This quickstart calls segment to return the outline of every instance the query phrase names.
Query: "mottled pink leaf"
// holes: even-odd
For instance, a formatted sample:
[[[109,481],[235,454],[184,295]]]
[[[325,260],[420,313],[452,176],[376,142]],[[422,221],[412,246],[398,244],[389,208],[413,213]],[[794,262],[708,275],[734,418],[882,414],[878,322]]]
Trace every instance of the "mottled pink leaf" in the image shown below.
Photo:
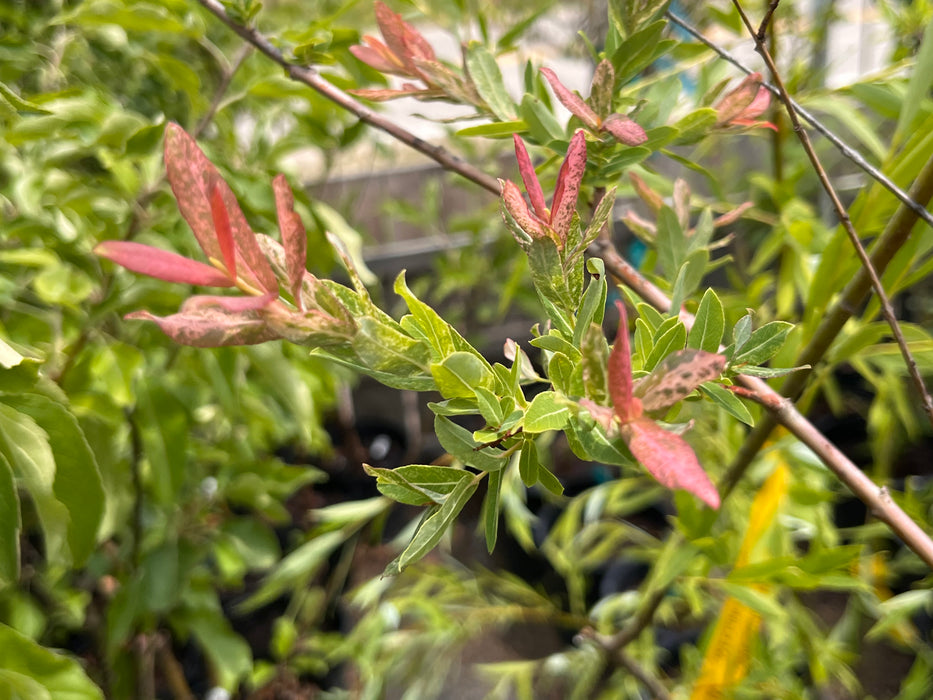
[[[211,190],[210,197],[210,205],[215,231],[222,256],[222,261],[231,278],[236,279],[236,259],[235,246],[230,225],[229,218],[220,189],[216,184]]]
[[[688,396],[704,382],[718,378],[726,365],[727,360],[725,356],[694,349],[689,349],[672,353],[656,366],[650,375],[639,381],[634,392],[641,399],[644,410],[651,411],[669,407]]]
[[[588,103],[600,119],[605,119],[610,113],[615,81],[614,69],[611,62],[607,59],[603,59],[597,65],[592,78]]]
[[[299,216],[294,210],[294,197],[284,175],[280,174],[274,178],[273,183],[278,221],[281,233],[283,246],[286,254],[286,264],[290,290],[298,306],[302,308],[300,292],[303,277],[306,271],[307,247],[307,233]]]
[[[599,128],[601,121],[598,116],[580,96],[572,92],[561,83],[554,71],[543,66],[540,70],[545,77],[559,100],[571,113],[579,118],[588,128],[595,130]]]
[[[170,282],[207,286],[224,287],[234,287],[234,280],[223,272],[207,264],[167,251],[139,243],[126,241],[105,241],[95,246],[94,253],[108,259],[132,271]]]
[[[545,225],[541,222],[531,213],[519,187],[511,181],[500,179],[501,195],[505,209],[512,217],[521,229],[532,238],[541,238],[547,236]]]
[[[259,310],[265,308],[278,298],[275,294],[270,292],[260,296],[231,296],[209,295],[198,295],[191,297],[184,302],[183,309],[189,311],[210,307],[217,307],[233,313]]]
[[[366,35],[361,38],[368,46],[357,45],[350,47],[350,52],[359,60],[382,73],[404,76],[410,75],[403,63],[385,44],[375,37]]]
[[[715,107],[717,114],[717,125],[729,125],[735,118],[750,118],[743,113],[751,107],[753,103],[761,104],[759,94],[762,89],[762,77],[760,73],[755,72],[746,76],[737,87],[725,94]],[[758,116],[760,112],[753,116]]]
[[[429,60],[435,60],[434,51],[420,33],[402,19],[401,15],[394,12],[383,3],[376,1],[375,6],[375,16],[381,32],[389,48],[398,58],[402,60],[409,74],[417,74],[417,68],[411,59],[414,57]]]
[[[712,508],[719,509],[720,499],[718,492],[699,463],[693,450],[681,437],[666,430],[648,418],[641,417],[621,425],[620,431],[632,454],[658,482],[671,489],[683,489],[698,497]]]
[[[647,135],[643,128],[630,118],[626,116],[618,114],[612,114],[602,123],[601,130],[609,132],[616,140],[625,145],[632,146],[637,146],[645,143],[648,139]]]
[[[148,320],[157,323],[163,332],[176,342],[181,344],[199,347],[213,347],[256,344],[279,338],[278,334],[266,324],[257,311],[245,312],[230,312],[218,306],[199,306],[195,303],[190,306],[186,303],[180,312],[166,317],[157,317],[146,311],[139,311],[126,315],[126,319]]]
[[[174,123],[168,123],[165,130],[164,153],[167,178],[175,197],[181,214],[191,228],[199,244],[207,257],[221,260],[222,256],[214,230],[212,214],[208,200],[208,193],[205,185],[208,173],[214,173],[219,180],[219,174],[194,141],[180,126]]]
[[[436,94],[439,96],[442,94],[410,83],[405,83],[401,89],[354,89],[346,91],[355,96],[375,102],[379,102],[386,101],[403,97],[418,97]]]
[[[274,276],[267,262],[262,256],[255,241],[254,235],[240,208],[235,196],[216,168],[207,158],[192,138],[177,124],[171,123],[166,126],[165,145],[165,159],[167,175],[182,215],[191,227],[202,249],[208,257],[220,260],[224,258],[215,228],[210,200],[210,194],[214,187],[219,188],[227,213],[237,255],[237,268],[241,277],[254,287],[263,291],[270,291],[277,288]]]
[[[767,88],[761,85],[757,93],[752,101],[738,116],[742,119],[754,119],[760,116],[766,112],[770,105],[771,93]]]
[[[585,136],[583,130],[577,130],[570,142],[567,154],[558,175],[554,197],[552,202],[550,223],[561,241],[566,241],[568,231],[576,208],[579,190],[585,172],[587,155]]]
[[[610,397],[616,414],[623,424],[636,419],[642,415],[642,407],[640,401],[633,396],[633,385],[630,344],[629,342],[627,316],[624,304],[617,300],[616,304],[620,317],[616,340],[613,346],[608,362],[608,385]]]
[[[525,189],[529,196],[535,214],[544,221],[549,221],[549,212],[546,206],[544,194],[527,150],[522,140],[517,134],[513,134],[514,147],[520,173]]]

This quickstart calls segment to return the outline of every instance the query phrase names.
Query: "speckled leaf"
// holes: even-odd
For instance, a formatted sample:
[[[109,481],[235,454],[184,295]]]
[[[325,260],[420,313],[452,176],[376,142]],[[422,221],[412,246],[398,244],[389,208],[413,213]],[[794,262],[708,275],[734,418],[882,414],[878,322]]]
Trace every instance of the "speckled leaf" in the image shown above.
[[[576,116],[589,128],[594,130],[599,128],[601,119],[581,97],[564,86],[557,77],[553,70],[544,67],[539,70],[544,75],[558,99],[572,114]]]
[[[725,367],[726,359],[723,355],[714,354],[699,350],[682,350],[666,357],[652,372],[649,376],[638,382],[634,393],[641,398],[643,409],[651,411],[669,407],[691,394],[702,383],[719,377]]]
[[[567,154],[559,172],[551,212],[551,226],[557,233],[561,241],[565,242],[570,224],[575,213],[580,186],[585,172],[587,155],[585,138],[583,130],[578,130],[571,139]]]
[[[280,174],[273,179],[273,187],[275,198],[277,217],[286,256],[286,266],[289,282],[289,288],[298,306],[302,309],[301,287],[306,271],[307,247],[307,234],[300,217],[294,210],[294,198],[291,190],[284,175]]]
[[[513,137],[514,148],[519,168],[519,172],[535,213],[540,219],[546,221],[550,218],[541,186],[527,150],[521,138],[516,133]]]
[[[642,412],[641,402],[633,396],[633,384],[630,345],[628,331],[627,314],[623,302],[615,301],[620,317],[618,332],[608,362],[608,390],[616,414],[623,423],[633,420],[640,416]]]

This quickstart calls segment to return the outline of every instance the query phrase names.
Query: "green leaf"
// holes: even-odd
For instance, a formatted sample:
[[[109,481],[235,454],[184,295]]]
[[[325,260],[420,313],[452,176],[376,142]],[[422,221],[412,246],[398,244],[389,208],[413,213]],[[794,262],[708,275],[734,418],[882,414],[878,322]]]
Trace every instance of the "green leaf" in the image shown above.
[[[792,368],[758,367],[747,365],[749,366],[742,366],[737,368],[733,368],[736,373],[745,375],[765,378],[769,378],[785,376],[793,372],[810,369],[810,365],[804,365]]]
[[[526,122],[522,120],[510,121],[496,122],[469,127],[458,130],[455,135],[461,137],[478,137],[501,138],[508,137],[515,133],[522,133],[529,129]]]
[[[544,465],[539,462],[538,469],[538,482],[547,490],[554,495],[559,496],[563,494],[563,486],[553,473]]]
[[[650,371],[654,369],[664,358],[673,353],[685,349],[687,332],[683,323],[677,320],[675,324],[661,335],[655,342],[655,344],[650,353],[644,362],[643,369]]]
[[[499,426],[503,423],[505,416],[499,398],[490,390],[482,386],[475,386],[474,390],[477,406],[480,413],[489,426]]]
[[[587,412],[581,411],[577,417],[571,420],[566,429],[568,443],[575,455],[584,460],[622,466],[630,466],[635,462],[624,446],[621,439],[610,439],[599,425],[594,422]]]
[[[90,680],[77,662],[63,654],[54,652],[41,646],[8,626],[0,624],[0,668],[7,672],[19,673],[33,680],[47,690],[50,696],[56,700],[103,700],[103,693]],[[0,679],[0,690],[5,685]]]
[[[537,484],[538,480],[539,461],[537,454],[536,446],[533,440],[526,440],[523,444],[519,457],[519,475],[524,485],[529,488]]]
[[[722,407],[730,414],[742,422],[750,426],[754,427],[754,421],[749,411],[742,401],[732,392],[721,385],[712,382],[701,385],[700,391]]]
[[[892,147],[903,142],[919,111],[924,100],[929,96],[931,84],[933,84],[933,23],[928,23],[925,29],[921,45],[908,83],[907,92],[900,109]]]
[[[54,495],[67,508],[69,516],[68,531],[68,541],[75,566],[81,566],[96,547],[96,535],[104,513],[105,497],[101,475],[94,455],[75,417],[61,404],[39,394],[26,394],[17,396],[5,396],[2,400],[33,419],[46,432],[55,462]]]
[[[0,337],[0,366],[4,369],[10,369],[20,364],[24,360],[23,356],[10,346]]]
[[[441,505],[462,479],[470,479],[474,476],[470,472],[450,467],[427,465],[409,465],[392,469],[376,468],[363,464],[366,473],[376,478],[378,490],[384,495],[398,502],[418,506],[430,504]]]
[[[436,415],[434,425],[436,435],[442,447],[449,453],[465,464],[484,471],[496,471],[505,467],[508,460],[503,452],[490,447],[477,449],[481,445],[474,441],[471,433],[444,416]]]
[[[480,475],[473,478],[462,480],[450,493],[442,506],[429,509],[415,532],[410,543],[397,559],[389,564],[384,575],[391,575],[399,573],[413,563],[417,562],[435,547],[478,487]]]
[[[794,326],[790,323],[779,321],[773,321],[755,330],[749,337],[746,343],[742,345],[741,352],[737,351],[732,360],[733,365],[745,364],[756,366],[768,360],[776,354],[783,345],[787,335]]]
[[[18,95],[8,86],[4,83],[0,81],[0,101],[6,103],[12,111],[39,114],[51,114],[51,112],[29,101],[22,98]]]
[[[658,258],[665,276],[669,279],[675,279],[684,260],[686,252],[686,238],[675,213],[670,207],[664,205],[658,213],[657,234],[656,242]]]
[[[579,348],[584,334],[592,323],[601,324],[603,319],[607,295],[607,283],[603,261],[597,258],[592,258],[587,261],[587,268],[591,276],[578,311],[574,329],[573,344]]]
[[[495,546],[498,532],[500,505],[500,496],[503,470],[490,472],[488,477],[487,490],[483,503],[482,514],[487,551],[491,554]]]
[[[466,48],[465,64],[469,77],[478,93],[496,116],[503,121],[509,121],[515,119],[515,106],[505,89],[501,73],[495,59],[482,43],[473,41]]]
[[[561,430],[567,423],[569,412],[567,407],[559,395],[552,391],[545,391],[535,396],[525,413],[523,428],[524,432],[534,434],[554,430]]]
[[[541,349],[554,353],[561,353],[575,360],[580,358],[580,352],[575,345],[564,338],[563,333],[552,328],[547,335],[537,337],[529,341],[532,346]]]
[[[46,555],[49,561],[65,562],[69,560],[67,542],[69,514],[66,507],[54,496],[55,464],[53,453],[46,434],[31,417],[0,402],[0,452],[13,469],[15,475],[27,489],[36,509],[45,539]]]
[[[685,262],[681,265],[674,283],[671,295],[671,309],[680,309],[684,301],[698,288],[704,277],[709,259],[709,252],[704,248],[689,254]]]
[[[528,125],[528,129],[535,141],[544,144],[564,138],[564,130],[554,116],[538,98],[526,93],[523,98],[519,109],[522,120]]]
[[[600,405],[607,403],[609,398],[607,372],[610,350],[601,326],[593,323],[584,337],[581,345],[582,355],[582,378],[586,396]]]
[[[229,691],[236,690],[240,680],[246,677],[252,669],[253,661],[250,648],[244,639],[235,633],[226,619],[220,611],[205,610],[184,613],[184,625],[198,641],[199,645],[210,661],[217,679],[217,684]]]
[[[18,581],[20,556],[19,540],[21,526],[19,504],[12,469],[5,456],[0,452],[0,590],[7,584]]]
[[[704,350],[713,353],[717,352],[722,341],[725,325],[725,321],[723,305],[715,291],[710,288],[704,294],[697,311],[693,325],[688,335],[687,347]]]
[[[736,323],[733,330],[733,354],[737,353],[743,349],[748,341],[751,335],[752,314],[749,312]]]
[[[474,387],[482,387],[491,390],[495,385],[495,376],[489,367],[472,353],[459,351],[447,356],[442,362],[431,364],[431,373],[435,380],[439,392],[446,398],[471,398],[475,396]]]
[[[429,373],[429,349],[422,341],[414,339],[388,324],[370,316],[359,320],[359,329],[352,342],[353,349],[364,367],[388,374],[394,374],[406,378]]]

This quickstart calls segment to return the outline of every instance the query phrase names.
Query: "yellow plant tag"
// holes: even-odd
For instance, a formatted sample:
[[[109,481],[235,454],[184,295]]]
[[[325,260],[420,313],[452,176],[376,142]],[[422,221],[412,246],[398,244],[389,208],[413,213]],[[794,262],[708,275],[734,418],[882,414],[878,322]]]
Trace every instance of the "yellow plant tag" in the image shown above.
[[[753,637],[758,633],[761,621],[760,615],[730,596],[725,601],[705,655],[699,678],[694,687],[690,700],[713,700],[723,697],[726,691],[739,683],[747,675],[750,659],[750,648]],[[754,500],[746,533],[736,563],[736,569],[748,564],[753,550],[776,516],[781,499],[786,492],[789,473],[786,465],[781,461],[760,489]],[[765,590],[766,586],[758,585],[757,590]]]

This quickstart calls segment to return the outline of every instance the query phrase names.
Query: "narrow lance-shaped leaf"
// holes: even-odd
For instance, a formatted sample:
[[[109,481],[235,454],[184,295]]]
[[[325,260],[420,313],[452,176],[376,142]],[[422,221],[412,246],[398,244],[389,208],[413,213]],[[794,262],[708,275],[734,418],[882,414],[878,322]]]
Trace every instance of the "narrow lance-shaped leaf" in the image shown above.
[[[300,293],[302,283],[306,270],[307,248],[307,233],[299,216],[294,210],[294,197],[284,175],[280,174],[273,179],[273,187],[275,196],[277,216],[282,238],[282,242],[286,255],[286,265],[291,292],[300,310],[302,307],[302,301]]]
[[[232,234],[229,217],[220,188],[216,184],[211,188],[210,197],[210,205],[213,223],[224,265],[230,277],[235,280],[237,276],[235,246]]]
[[[517,134],[513,134],[513,139],[516,157],[518,162],[519,170],[523,183],[528,194],[535,214],[544,221],[549,221],[550,214],[546,206],[544,195],[538,178],[526,148],[522,140]]]
[[[104,241],[93,248],[96,254],[132,271],[170,282],[205,286],[230,287],[234,286],[234,280],[223,272],[207,264],[167,251],[132,241]]]
[[[551,69],[543,67],[539,70],[545,77],[559,100],[571,113],[579,118],[589,128],[595,130],[599,128],[601,121],[599,117],[582,98],[565,87]]]
[[[551,226],[558,234],[561,241],[566,242],[567,234],[576,208],[579,191],[585,170],[587,153],[585,137],[583,130],[578,130],[571,140],[566,157],[559,172],[554,198],[552,203]]]
[[[157,317],[146,311],[139,311],[126,315],[126,319],[150,320],[158,324],[164,333],[180,344],[202,347],[213,347],[256,344],[275,339],[279,337],[255,311],[230,311],[218,305],[204,306],[194,298],[186,301],[179,313],[164,317]],[[223,297],[229,301],[234,299]]]
[[[540,238],[548,236],[543,225],[539,220],[532,215],[517,185],[511,181],[499,179],[504,214],[510,215],[521,232],[532,238]],[[519,244],[524,246],[528,241],[519,240]]]
[[[603,122],[601,126],[601,131],[610,133],[616,140],[625,145],[634,147],[643,144],[648,140],[648,136],[643,128],[628,116],[614,113],[608,116]]]
[[[617,299],[616,304],[620,317],[619,326],[616,339],[609,357],[608,370],[609,394],[616,414],[623,424],[640,417],[642,413],[641,401],[633,396],[633,384],[631,362],[631,354],[627,323],[627,314],[623,303]]]
[[[621,426],[621,433],[634,457],[662,484],[671,489],[680,488],[692,493],[713,508],[718,510],[720,503],[719,494],[707,475],[700,465],[691,447],[679,436],[666,430],[648,418],[640,417]]]

